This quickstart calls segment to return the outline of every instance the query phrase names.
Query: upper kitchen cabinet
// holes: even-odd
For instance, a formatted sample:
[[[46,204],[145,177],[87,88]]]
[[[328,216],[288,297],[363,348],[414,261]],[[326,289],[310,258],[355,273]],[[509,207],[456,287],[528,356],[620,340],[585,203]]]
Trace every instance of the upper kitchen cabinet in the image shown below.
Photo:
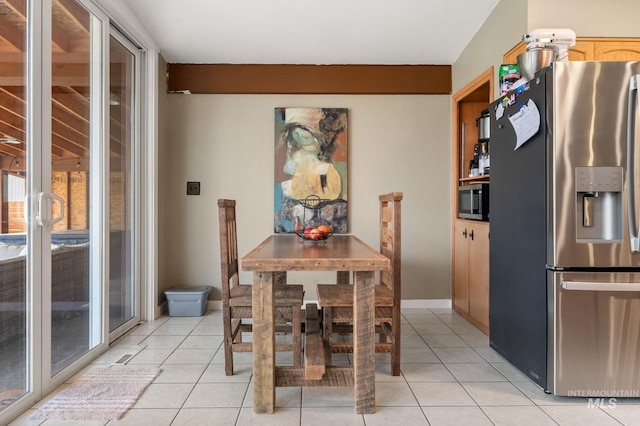
[[[640,39],[613,39],[606,42],[594,42],[594,60],[623,61],[640,60]]]
[[[490,67],[461,89],[452,96],[452,114],[453,158],[454,164],[452,164],[454,193],[457,193],[457,186],[471,180],[475,181],[488,180],[489,176],[487,175],[470,178],[468,174],[469,161],[474,158],[474,146],[478,141],[478,133],[477,120],[493,99],[493,67]],[[454,196],[454,212],[457,212],[457,202]]]
[[[640,39],[634,38],[584,38],[578,37],[576,40],[576,45],[569,49],[569,59],[573,61],[586,61],[591,60],[614,61],[640,60]],[[503,56],[503,63],[508,64],[513,64],[517,63],[517,56],[525,51],[526,47],[524,42],[520,42]]]

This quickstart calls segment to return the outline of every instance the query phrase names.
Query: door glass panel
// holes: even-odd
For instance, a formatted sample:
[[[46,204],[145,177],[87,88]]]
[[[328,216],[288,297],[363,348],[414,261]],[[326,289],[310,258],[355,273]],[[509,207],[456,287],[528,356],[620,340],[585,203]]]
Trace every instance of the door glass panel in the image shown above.
[[[100,308],[94,304],[95,294],[90,286],[89,251],[90,235],[89,206],[91,182],[90,164],[92,115],[91,106],[98,102],[91,102],[92,84],[99,86],[99,82],[92,83],[92,61],[95,57],[92,47],[92,21],[90,13],[74,0],[55,0],[52,4],[52,54],[51,157],[52,161],[51,192],[59,198],[52,202],[51,259],[51,376],[55,375],[78,359],[92,348],[91,336],[93,311]]]
[[[107,97],[103,89],[108,70],[103,55],[104,16],[97,17],[76,0],[55,0],[40,2],[25,0],[0,0],[0,420],[25,401],[18,401],[23,395],[40,396],[51,389],[51,378],[103,342],[102,277],[107,275],[100,260],[105,245],[100,231],[111,216],[102,212],[103,188],[98,185],[106,179],[102,150],[106,124],[102,119]],[[124,148],[119,151],[120,171],[124,171],[122,215],[127,219],[117,222],[126,246],[121,276],[131,277],[131,220],[132,214],[130,169],[126,166],[131,159],[129,128],[117,138]],[[27,11],[50,22],[50,26],[30,21]],[[130,114],[133,95],[129,92],[122,96]],[[25,221],[25,200],[29,201],[31,222]],[[41,89],[41,82],[48,86],[51,78],[51,91]],[[27,31],[31,34],[31,43],[27,43]],[[35,105],[28,105],[29,99],[34,99]],[[30,91],[29,82],[37,85]]]
[[[26,1],[18,2],[0,2],[0,228],[0,411],[4,410],[29,391],[29,359],[28,346],[30,329],[27,325],[27,272],[26,226],[23,210],[26,191],[27,164],[25,75],[27,46],[26,37]]]
[[[109,93],[110,139],[109,190],[109,225],[110,251],[109,262],[109,330],[113,331],[135,317],[136,296],[133,275],[133,251],[132,232],[134,208],[133,197],[133,181],[132,166],[133,154],[132,145],[134,132],[135,114],[134,104],[135,58],[134,54],[112,36],[110,40],[110,89]]]

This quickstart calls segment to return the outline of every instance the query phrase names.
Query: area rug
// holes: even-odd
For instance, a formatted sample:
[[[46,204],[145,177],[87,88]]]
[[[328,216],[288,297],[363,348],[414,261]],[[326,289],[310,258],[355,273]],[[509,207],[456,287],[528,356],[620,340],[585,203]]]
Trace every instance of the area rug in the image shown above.
[[[122,417],[159,373],[160,369],[123,366],[93,368],[77,379],[66,388],[62,390],[35,412],[31,418],[39,420],[49,419],[56,420],[117,420]]]

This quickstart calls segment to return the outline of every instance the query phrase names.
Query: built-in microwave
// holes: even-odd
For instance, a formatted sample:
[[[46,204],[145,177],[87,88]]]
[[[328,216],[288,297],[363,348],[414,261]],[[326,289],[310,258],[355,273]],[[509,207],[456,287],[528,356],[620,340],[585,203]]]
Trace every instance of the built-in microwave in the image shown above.
[[[463,185],[458,187],[458,217],[464,219],[469,219],[485,221],[489,220],[489,183],[480,183],[478,184]]]

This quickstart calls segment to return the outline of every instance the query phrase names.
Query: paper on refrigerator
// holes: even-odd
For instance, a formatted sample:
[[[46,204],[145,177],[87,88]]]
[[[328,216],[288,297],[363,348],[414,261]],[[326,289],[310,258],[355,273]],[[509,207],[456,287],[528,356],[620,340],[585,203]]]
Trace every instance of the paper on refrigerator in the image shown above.
[[[516,133],[516,145],[514,149],[515,151],[536,134],[540,127],[540,113],[535,103],[531,98],[526,105],[523,105],[518,112],[508,117]]]

